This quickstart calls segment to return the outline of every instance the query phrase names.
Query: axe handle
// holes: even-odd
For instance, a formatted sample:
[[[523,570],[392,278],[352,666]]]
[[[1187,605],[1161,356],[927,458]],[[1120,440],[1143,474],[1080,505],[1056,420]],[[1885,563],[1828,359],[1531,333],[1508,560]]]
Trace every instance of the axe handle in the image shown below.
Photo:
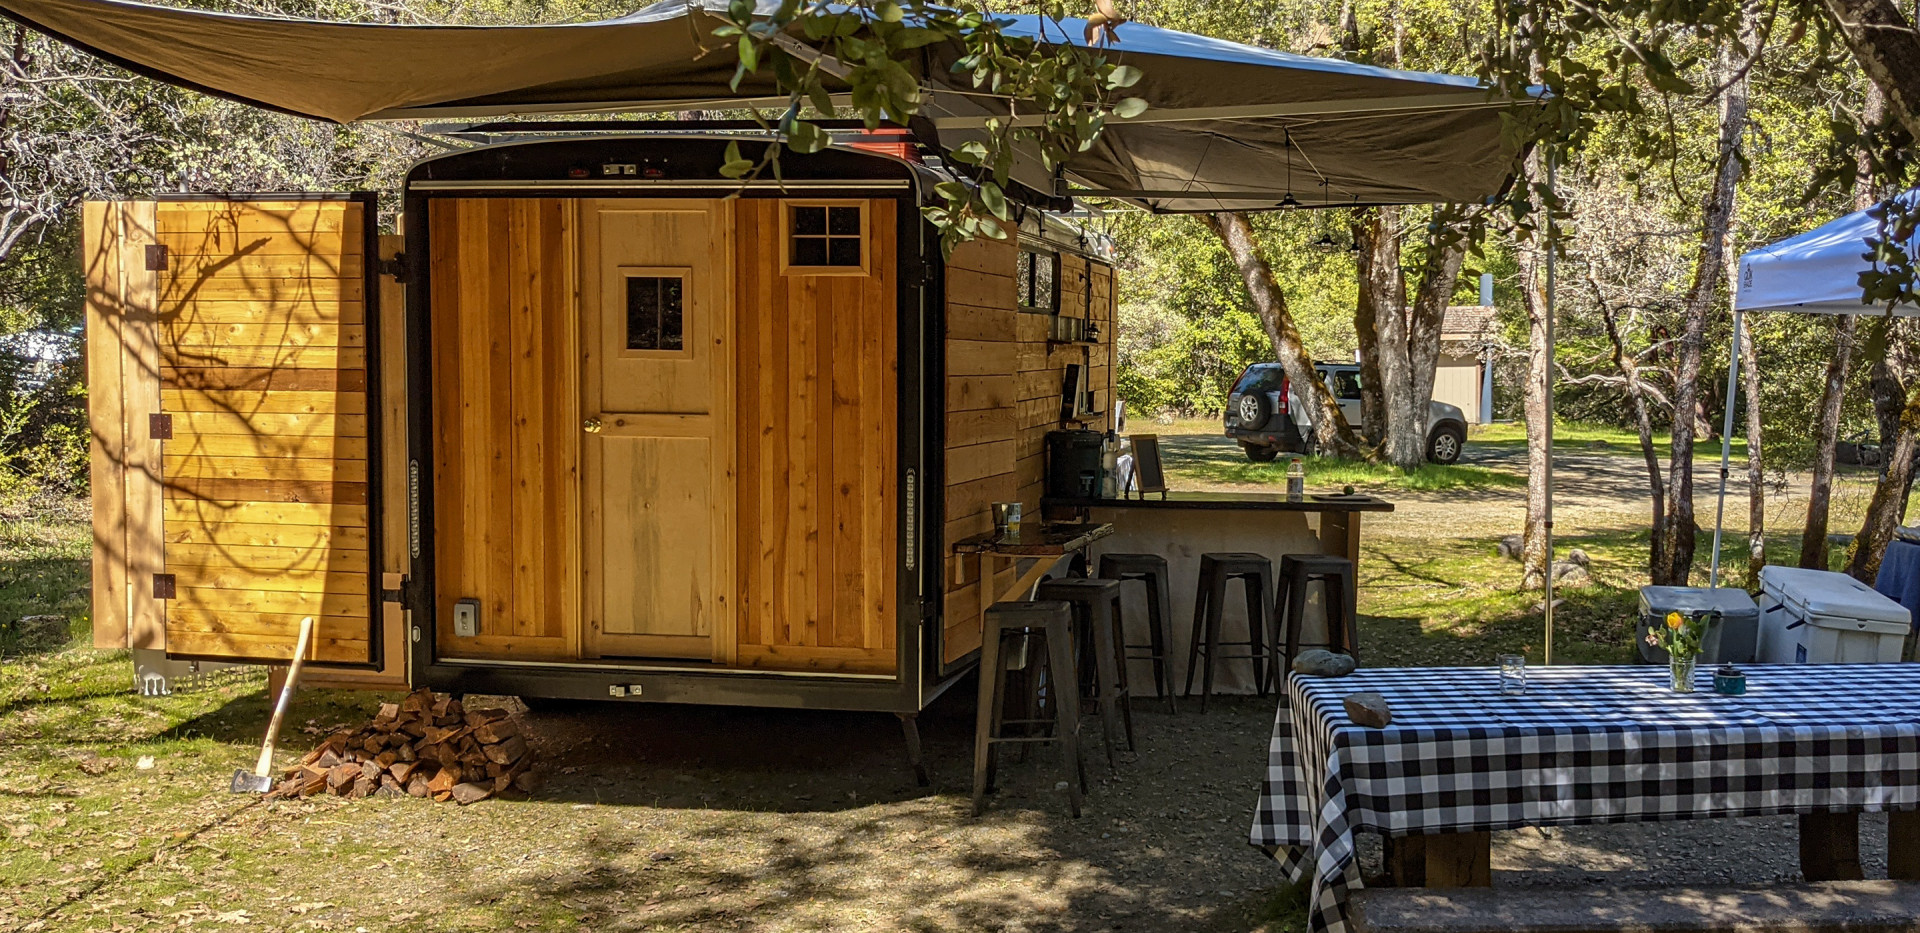
[[[272,759],[283,719],[290,704],[308,649],[315,620],[310,616],[302,619],[290,668],[271,717],[261,751],[253,773],[260,778],[271,774]]]

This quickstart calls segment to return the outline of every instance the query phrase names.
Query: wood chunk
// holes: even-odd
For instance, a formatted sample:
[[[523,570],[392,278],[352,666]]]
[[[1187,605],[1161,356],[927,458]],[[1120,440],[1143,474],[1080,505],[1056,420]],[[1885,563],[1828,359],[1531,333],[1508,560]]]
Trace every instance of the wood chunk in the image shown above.
[[[375,716],[375,722],[391,724],[399,719],[400,707],[398,703],[382,702]]]
[[[477,728],[483,725],[507,719],[511,714],[507,709],[493,708],[476,709],[470,708],[465,711],[465,721],[468,726]]]
[[[537,772],[529,768],[521,771],[512,778],[512,786],[519,791],[530,794],[538,790],[542,782],[542,776]]]
[[[416,772],[411,776],[406,785],[406,793],[411,797],[424,798],[430,796],[430,780],[425,774]]]
[[[461,783],[462,772],[458,767],[450,765],[442,768],[430,778],[428,790],[436,797],[449,793],[456,784]]]
[[[422,688],[409,694],[401,703],[401,711],[409,713],[418,713],[430,711],[435,701],[432,691]]]
[[[397,760],[401,762],[410,762],[415,761],[418,757],[411,743],[405,743],[397,746],[394,750],[397,756]]]
[[[484,746],[484,751],[487,758],[497,764],[506,765],[517,761],[526,755],[528,749],[525,740],[518,735],[513,735],[498,744]]]
[[[374,761],[382,768],[387,768],[396,763],[399,759],[397,752],[393,750],[387,750],[375,756]]]
[[[444,710],[444,715],[452,716],[459,719],[464,720],[465,712],[464,704],[460,700],[449,699]],[[442,715],[442,711],[436,710],[436,715]]]
[[[420,763],[414,762],[397,762],[389,766],[388,773],[397,781],[404,785],[410,776],[421,767]]]
[[[300,760],[300,765],[306,765],[315,763],[327,751],[326,747],[322,745],[306,753]]]
[[[465,736],[468,730],[465,725],[451,727],[432,726],[425,730],[425,741],[432,744],[440,744],[457,740]]]
[[[450,794],[453,800],[462,805],[473,803],[491,796],[494,791],[492,784],[462,783],[452,787]]]
[[[349,799],[361,799],[371,794],[378,786],[378,781],[363,775],[355,779],[350,789],[346,795]]]
[[[346,787],[359,776],[360,770],[359,765],[348,762],[342,762],[329,770],[326,779],[326,785],[329,791],[337,795],[343,795]]]
[[[331,748],[323,746],[322,754],[315,759],[314,763],[323,768],[330,769],[342,763],[342,759],[336,751]]]
[[[472,735],[480,742],[484,744],[497,744],[520,735],[517,725],[509,720],[499,720],[481,724],[472,728]]]
[[[424,737],[429,724],[422,719],[416,718],[403,721],[397,731],[415,739]]]
[[[334,732],[323,743],[323,747],[331,750],[337,754],[344,753],[352,738],[351,733],[345,732]]]
[[[368,760],[361,763],[360,768],[360,773],[370,781],[377,781],[384,769],[380,764],[372,760]]]

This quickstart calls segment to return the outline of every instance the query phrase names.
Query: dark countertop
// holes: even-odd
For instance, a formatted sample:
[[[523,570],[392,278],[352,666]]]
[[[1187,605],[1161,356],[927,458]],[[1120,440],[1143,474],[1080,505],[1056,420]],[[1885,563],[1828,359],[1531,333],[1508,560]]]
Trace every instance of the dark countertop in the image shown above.
[[[1150,509],[1327,512],[1393,512],[1395,507],[1391,502],[1369,496],[1342,497],[1332,500],[1316,500],[1311,492],[1302,501],[1289,501],[1284,494],[1224,492],[1168,492],[1164,500],[1154,493],[1143,499],[1102,499],[1055,497],[1044,497],[1041,501],[1042,508]]]

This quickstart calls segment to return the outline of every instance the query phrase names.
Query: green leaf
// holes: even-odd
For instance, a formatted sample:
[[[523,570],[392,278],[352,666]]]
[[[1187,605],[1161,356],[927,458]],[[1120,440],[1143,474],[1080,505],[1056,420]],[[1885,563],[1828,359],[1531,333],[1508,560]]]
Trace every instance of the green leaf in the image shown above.
[[[1142,72],[1136,67],[1125,65],[1115,67],[1106,80],[1106,86],[1110,89],[1117,89],[1130,87],[1136,84],[1142,77]]]
[[[970,140],[949,151],[950,157],[965,164],[976,165],[982,164],[989,155],[986,146],[978,140]]]
[[[887,23],[899,23],[904,19],[905,13],[898,3],[887,0],[882,0],[877,7],[877,11],[880,21]]]
[[[1149,108],[1146,101],[1137,97],[1129,97],[1121,100],[1114,105],[1112,111],[1115,116],[1122,119],[1128,119],[1139,116]]]
[[[804,120],[793,119],[786,128],[788,148],[798,153],[807,154],[817,152],[825,148],[829,141],[827,135],[815,124]]]
[[[742,157],[737,141],[728,143],[723,156],[724,161],[720,169],[722,176],[730,178],[742,178],[754,168],[754,161]]]
[[[981,202],[994,217],[1004,220],[1008,219],[1008,205],[1003,191],[998,184],[987,183],[982,185],[979,191]]]

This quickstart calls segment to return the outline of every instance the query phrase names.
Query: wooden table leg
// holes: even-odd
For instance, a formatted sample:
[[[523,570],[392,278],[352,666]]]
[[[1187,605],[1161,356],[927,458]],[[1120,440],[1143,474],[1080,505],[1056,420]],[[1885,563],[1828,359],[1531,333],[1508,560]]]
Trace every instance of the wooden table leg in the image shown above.
[[[1808,881],[1835,881],[1860,880],[1864,877],[1859,852],[1858,813],[1812,813],[1799,816],[1800,844],[1800,860],[1804,878]]]
[[[1326,511],[1320,513],[1319,536],[1324,554],[1344,557],[1353,563],[1357,571],[1359,556],[1361,512]]]
[[[1920,881],[1920,810],[1889,812],[1888,817],[1888,875],[1890,880],[1905,881]]]
[[[1386,873],[1393,887],[1423,887],[1426,882],[1426,836],[1413,835],[1401,837],[1383,836],[1384,858]]]
[[[1431,888],[1466,887],[1485,887],[1491,885],[1490,850],[1491,833],[1483,831],[1432,835],[1424,837],[1425,859],[1425,886]]]

